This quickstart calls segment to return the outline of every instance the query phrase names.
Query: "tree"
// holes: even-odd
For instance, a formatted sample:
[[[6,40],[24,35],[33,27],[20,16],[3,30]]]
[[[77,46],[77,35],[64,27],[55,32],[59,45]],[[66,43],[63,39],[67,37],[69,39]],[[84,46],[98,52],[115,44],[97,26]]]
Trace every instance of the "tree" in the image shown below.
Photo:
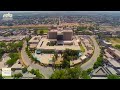
[[[44,31],[42,30],[40,30],[40,35],[43,35],[44,33]]]
[[[80,76],[82,72],[82,69],[78,67],[74,67],[76,68],[71,68],[67,69],[67,78],[70,79],[79,79]]]
[[[25,66],[23,69],[22,67],[22,72],[25,73],[27,72],[27,68]]]
[[[50,79],[67,79],[66,76],[66,70],[56,70],[50,77]]]
[[[110,79],[120,79],[120,76],[116,75],[108,75],[107,78]]]
[[[36,77],[40,79],[45,77],[39,72],[39,69],[35,70],[33,69],[29,72],[31,73],[35,75],[36,75]]]
[[[21,41],[16,44],[17,48],[19,48],[21,51],[23,44],[23,42]]]
[[[63,60],[62,64],[62,68],[70,68],[70,61],[68,60]]]
[[[15,74],[12,76],[16,79],[17,79],[23,76],[21,73],[17,73],[19,74]]]
[[[0,42],[0,48],[4,48],[2,47],[6,48],[6,43],[4,42]]]
[[[60,70],[56,70],[50,77],[50,79],[80,79],[78,78],[86,79],[90,79],[90,78],[87,73],[86,71],[81,71],[83,70],[79,67],[76,67],[72,68],[64,69]]]
[[[0,79],[3,79],[2,74],[0,74]]]
[[[92,72],[93,68],[89,68],[88,70],[87,68],[87,74],[90,74]]]
[[[87,71],[82,71],[81,75],[80,76],[81,79],[90,79],[90,75],[89,77]]]
[[[58,57],[58,53],[55,52],[54,55],[56,60]]]
[[[93,68],[95,69],[98,68],[98,67],[103,65],[103,55],[101,53],[100,55],[97,59],[97,60],[94,64]]]
[[[35,73],[36,77],[42,79],[40,78],[44,78],[44,76],[40,73],[38,69],[35,71]]]
[[[4,50],[2,49],[0,49],[0,59],[1,59],[4,53]]]
[[[12,58],[5,63],[8,64],[10,66],[11,66],[16,63],[16,62],[19,58],[19,57],[18,53],[11,53],[10,52],[9,57]]]

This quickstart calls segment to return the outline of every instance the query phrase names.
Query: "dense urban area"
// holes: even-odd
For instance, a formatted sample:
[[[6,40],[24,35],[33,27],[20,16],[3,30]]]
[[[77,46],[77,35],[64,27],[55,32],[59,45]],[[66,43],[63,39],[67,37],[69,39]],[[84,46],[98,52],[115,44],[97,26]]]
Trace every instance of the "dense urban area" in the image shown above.
[[[104,13],[98,14],[85,14],[73,12],[75,14],[70,14],[66,12],[57,14],[51,13],[29,12],[29,13],[23,11],[23,13],[7,13],[7,10],[6,13],[0,13],[0,79],[120,79],[120,14],[115,15],[113,14],[108,14]],[[3,76],[3,70],[8,67],[11,71],[10,76]]]

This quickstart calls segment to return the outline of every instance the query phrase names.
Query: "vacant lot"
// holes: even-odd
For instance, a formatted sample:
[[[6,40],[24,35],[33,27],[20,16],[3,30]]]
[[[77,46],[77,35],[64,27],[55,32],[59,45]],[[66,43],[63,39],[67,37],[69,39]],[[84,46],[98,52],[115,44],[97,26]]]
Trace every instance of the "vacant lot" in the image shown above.
[[[113,46],[118,45],[120,45],[120,38],[108,38],[107,40],[112,43]]]

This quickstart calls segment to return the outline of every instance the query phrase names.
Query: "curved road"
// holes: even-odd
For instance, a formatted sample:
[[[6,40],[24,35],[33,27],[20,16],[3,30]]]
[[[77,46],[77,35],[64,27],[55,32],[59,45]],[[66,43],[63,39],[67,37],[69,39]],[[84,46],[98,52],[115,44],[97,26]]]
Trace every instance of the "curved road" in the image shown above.
[[[25,49],[27,45],[26,41],[24,41],[23,47],[21,51],[21,56],[23,61],[25,65],[31,67],[33,69],[39,69],[41,73],[45,76],[45,77],[47,80],[52,73],[53,73],[53,69],[50,67],[44,67],[37,64],[31,62],[31,60],[28,56],[25,50]]]
[[[86,69],[92,68],[97,59],[97,58],[100,54],[100,50],[99,46],[96,41],[95,38],[95,36],[90,36],[90,37],[93,42],[95,48],[94,49],[94,53],[92,57],[91,57],[89,61],[88,61],[82,65],[81,64],[81,68],[84,70],[88,70]]]

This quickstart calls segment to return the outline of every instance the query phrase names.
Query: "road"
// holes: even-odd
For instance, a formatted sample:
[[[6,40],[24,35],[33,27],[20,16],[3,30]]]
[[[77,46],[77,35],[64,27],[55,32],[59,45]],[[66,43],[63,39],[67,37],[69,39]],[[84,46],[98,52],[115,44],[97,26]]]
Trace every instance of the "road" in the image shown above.
[[[97,59],[97,58],[100,54],[100,50],[99,46],[96,41],[95,38],[95,36],[90,36],[90,37],[93,42],[95,48],[94,49],[94,53],[90,60],[85,63],[82,65],[81,64],[81,68],[84,70],[88,70],[86,69],[92,68]]]
[[[25,65],[31,67],[33,69],[39,69],[41,73],[45,76],[45,79],[49,79],[49,76],[53,73],[53,69],[50,67],[45,67],[38,65],[40,64],[36,64],[32,62],[31,61],[31,60],[28,56],[25,50],[25,49],[27,45],[26,41],[24,41],[23,47],[21,51],[21,56],[23,61]]]

